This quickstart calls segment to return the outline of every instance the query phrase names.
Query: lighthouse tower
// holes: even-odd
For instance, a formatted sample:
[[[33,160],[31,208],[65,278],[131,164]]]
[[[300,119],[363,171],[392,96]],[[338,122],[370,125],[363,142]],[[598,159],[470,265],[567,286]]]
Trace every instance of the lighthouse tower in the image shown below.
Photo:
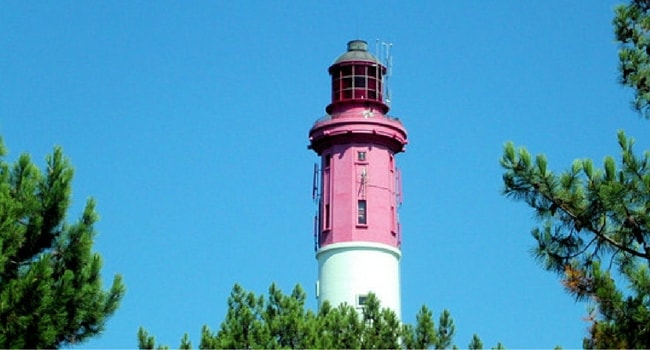
[[[400,275],[401,233],[397,210],[401,202],[400,177],[395,164],[395,155],[403,151],[407,141],[406,130],[400,121],[387,115],[389,108],[384,97],[384,81],[388,68],[369,52],[366,41],[355,40],[348,43],[347,51],[335,60],[329,68],[332,84],[331,102],[326,108],[327,115],[316,121],[309,133],[310,147],[321,157],[320,168],[315,169],[314,193],[318,203],[318,211],[315,222],[315,247],[319,270],[317,288],[318,305],[328,300],[333,306],[344,303],[361,309],[369,293],[374,293],[385,307],[392,309],[401,319]]]

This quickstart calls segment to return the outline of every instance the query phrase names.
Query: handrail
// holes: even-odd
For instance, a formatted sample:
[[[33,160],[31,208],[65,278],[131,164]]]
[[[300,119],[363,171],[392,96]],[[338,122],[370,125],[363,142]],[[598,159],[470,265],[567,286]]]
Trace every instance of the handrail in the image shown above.
[[[397,117],[389,115],[385,115],[381,113],[376,113],[364,114],[367,112],[344,112],[342,113],[338,113],[334,115],[327,114],[319,118],[314,122],[314,126],[322,122],[329,120],[341,118],[362,117],[369,119],[374,118],[380,118],[398,122],[398,123],[402,124],[401,120]]]

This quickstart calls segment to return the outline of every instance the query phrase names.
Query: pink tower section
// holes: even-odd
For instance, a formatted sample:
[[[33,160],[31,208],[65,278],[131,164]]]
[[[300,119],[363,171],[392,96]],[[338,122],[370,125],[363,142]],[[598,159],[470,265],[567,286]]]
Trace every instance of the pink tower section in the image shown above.
[[[383,83],[386,67],[367,51],[366,41],[355,40],[348,43],[348,51],[337,59],[329,69],[332,80],[332,102],[326,108],[328,115],[318,120],[309,132],[310,147],[321,157],[319,211],[315,225],[316,249],[324,248],[330,244],[348,242],[367,242],[380,243],[399,249],[401,242],[401,233],[397,211],[401,198],[400,176],[395,164],[395,155],[403,151],[407,141],[406,130],[400,121],[387,115],[389,108],[383,98]]]

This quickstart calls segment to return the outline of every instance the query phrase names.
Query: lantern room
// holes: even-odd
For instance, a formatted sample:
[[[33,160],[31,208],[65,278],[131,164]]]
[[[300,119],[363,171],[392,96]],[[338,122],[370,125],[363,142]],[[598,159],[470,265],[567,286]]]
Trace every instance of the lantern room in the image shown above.
[[[368,43],[359,39],[348,42],[347,52],[337,58],[329,69],[332,81],[332,100],[331,104],[327,106],[326,111],[330,114],[336,113],[339,106],[348,106],[352,104],[362,103],[368,105],[372,105],[385,113],[390,109],[383,100],[383,79],[386,72],[386,67],[381,64],[377,58],[368,52]]]

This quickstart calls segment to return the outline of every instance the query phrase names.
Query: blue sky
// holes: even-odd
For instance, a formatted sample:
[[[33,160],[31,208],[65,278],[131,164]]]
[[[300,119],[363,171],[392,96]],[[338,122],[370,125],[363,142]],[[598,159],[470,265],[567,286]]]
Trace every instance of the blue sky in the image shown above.
[[[317,156],[306,148],[308,130],[330,101],[328,67],[346,48],[347,40],[366,39],[374,49],[376,38],[393,44],[392,113],[403,121],[409,132],[408,151],[397,158],[403,174],[404,200],[400,215],[403,227],[402,292],[403,319],[412,323],[418,308],[425,303],[437,314],[448,308],[457,323],[456,344],[464,348],[476,332],[488,348],[500,341],[510,348],[580,347],[587,328],[585,304],[578,304],[562,290],[558,277],[542,270],[529,253],[534,242],[529,232],[536,223],[531,210],[502,196],[500,157],[503,143],[509,140],[547,155],[552,169],[564,170],[574,158],[592,157],[598,164],[606,154],[618,154],[615,131],[622,128],[637,139],[637,150],[649,149],[648,124],[630,110],[631,91],[617,85],[617,59],[611,24],[615,1],[357,1],[193,1],[31,2],[1,1],[0,10],[0,129],[12,160],[25,151],[41,164],[54,145],[61,145],[76,168],[70,219],[77,219],[87,197],[96,197],[101,218],[95,248],[104,258],[103,276],[108,283],[117,272],[123,274],[129,291],[102,336],[82,346],[96,348],[127,348],[136,346],[136,331],[142,324],[163,343],[176,347],[186,331],[197,346],[202,324],[217,329],[226,312],[226,300],[234,283],[263,294],[273,281],[287,292],[298,282],[309,292],[309,308],[315,308],[314,286],[318,269],[313,250],[312,223],[315,207],[311,198],[312,168]]]

